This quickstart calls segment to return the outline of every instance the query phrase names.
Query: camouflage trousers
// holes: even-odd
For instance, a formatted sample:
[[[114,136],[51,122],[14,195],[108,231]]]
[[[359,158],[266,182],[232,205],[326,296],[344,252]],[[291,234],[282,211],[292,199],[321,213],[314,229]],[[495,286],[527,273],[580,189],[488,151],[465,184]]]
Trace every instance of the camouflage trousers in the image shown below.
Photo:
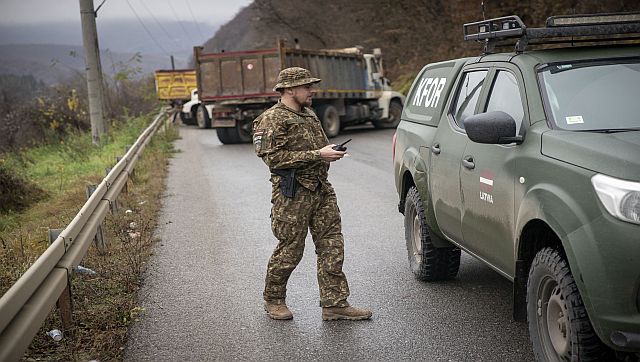
[[[317,276],[320,293],[320,306],[324,307],[343,306],[348,306],[347,298],[349,294],[348,284],[342,269],[344,258],[344,242],[341,230],[341,220],[335,193],[332,188],[320,185],[314,192],[303,187],[299,188],[294,198],[286,198],[280,193],[278,185],[274,185],[272,195],[272,204],[271,224],[273,233],[279,242],[269,261],[267,269],[264,294],[264,299],[269,302],[281,304],[285,302],[287,282],[291,274],[301,260],[305,246],[305,239],[310,229],[317,257]]]

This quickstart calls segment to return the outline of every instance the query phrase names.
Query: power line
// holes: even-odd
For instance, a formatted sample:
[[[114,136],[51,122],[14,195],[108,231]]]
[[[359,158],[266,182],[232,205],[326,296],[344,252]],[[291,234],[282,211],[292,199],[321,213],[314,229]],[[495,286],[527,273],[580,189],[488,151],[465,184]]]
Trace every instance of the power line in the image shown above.
[[[199,23],[196,19],[189,3],[189,0],[185,0],[185,2],[193,20],[197,27],[198,31],[203,39],[205,39],[205,37],[202,31]]]
[[[178,17],[178,22],[183,31],[188,39],[192,38],[191,37],[187,32],[186,29],[182,23],[182,21],[178,15],[179,13],[175,11],[175,10],[171,4],[170,0],[167,0],[167,4],[168,3],[170,8],[174,14],[176,14],[177,19]]]
[[[180,48],[180,44],[174,39],[171,36],[167,30],[163,27],[162,23],[158,21],[158,20],[155,16],[150,10],[145,3],[144,0],[140,0],[140,2],[145,9],[151,16],[167,37],[170,40],[178,47],[176,48]]]
[[[107,0],[103,0],[101,4],[96,8],[94,12],[96,13],[96,17],[97,15],[97,14],[100,9],[104,4],[106,1]]]
[[[136,17],[147,33],[160,49],[168,56],[170,55],[158,41],[154,38],[152,34],[141,19],[129,1],[130,0],[126,0],[127,3],[130,8]]]

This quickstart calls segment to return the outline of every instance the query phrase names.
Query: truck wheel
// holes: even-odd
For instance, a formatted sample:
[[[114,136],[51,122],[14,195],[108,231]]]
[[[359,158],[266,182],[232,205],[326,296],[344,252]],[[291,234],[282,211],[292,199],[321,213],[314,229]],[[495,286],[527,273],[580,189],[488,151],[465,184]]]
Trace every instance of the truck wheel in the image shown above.
[[[197,109],[196,114],[196,118],[198,127],[202,129],[206,129],[211,128],[211,121],[207,111],[204,105],[200,105]]]
[[[322,105],[318,107],[318,115],[321,122],[323,128],[328,138],[332,138],[338,135],[340,128],[340,118],[338,113],[335,107],[331,105]]]
[[[251,122],[241,121],[237,121],[235,131],[236,129],[237,141],[239,143],[249,143],[252,141],[251,132]]]
[[[568,265],[563,256],[557,251],[551,248],[544,248],[537,253],[530,268],[527,289],[527,313],[530,336],[536,358],[540,361],[592,361],[603,360],[603,354],[607,352],[595,333],[589,319],[584,305]]]
[[[375,120],[372,121],[373,126],[378,129],[387,128],[396,128],[401,120],[401,116],[403,108],[401,103],[397,100],[393,100],[390,104],[389,109],[389,117],[385,119]]]
[[[417,279],[427,281],[435,281],[455,278],[458,272],[460,263],[461,250],[457,248],[436,248],[432,243],[425,217],[421,199],[417,189],[414,185],[409,190],[406,197],[404,218],[405,236],[410,267]]]
[[[217,135],[222,144],[234,144],[239,143],[236,128],[230,128],[224,127],[226,128],[216,128]]]
[[[193,125],[194,123],[195,117],[188,117],[190,116],[188,113],[180,112],[180,118],[183,124],[188,125]]]
[[[193,106],[190,113],[190,119],[189,117],[185,123],[185,124],[192,125],[197,125],[197,109],[200,108],[196,105],[197,106]]]

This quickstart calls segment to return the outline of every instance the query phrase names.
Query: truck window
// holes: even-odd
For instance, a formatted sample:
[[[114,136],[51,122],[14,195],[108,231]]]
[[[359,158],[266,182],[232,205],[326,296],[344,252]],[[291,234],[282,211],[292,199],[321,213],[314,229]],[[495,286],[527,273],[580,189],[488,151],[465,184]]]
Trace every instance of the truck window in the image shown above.
[[[465,73],[462,81],[459,86],[456,102],[453,107],[454,112],[453,115],[454,120],[460,128],[464,129],[464,119],[474,114],[478,99],[487,74],[486,69],[481,71],[474,71]]]
[[[370,65],[371,73],[377,73],[379,72],[375,59],[371,58],[368,61]]]
[[[524,110],[522,104],[520,92],[516,78],[511,72],[499,70],[494,81],[486,108],[486,112],[495,111],[502,111],[510,115],[516,122],[516,134],[519,133],[524,116]]]

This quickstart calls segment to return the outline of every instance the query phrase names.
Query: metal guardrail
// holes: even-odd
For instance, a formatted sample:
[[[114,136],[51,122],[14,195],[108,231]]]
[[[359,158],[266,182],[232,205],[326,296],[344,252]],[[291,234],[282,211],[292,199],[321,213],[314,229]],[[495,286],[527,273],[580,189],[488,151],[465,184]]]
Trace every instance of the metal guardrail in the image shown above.
[[[93,240],[99,226],[104,219],[110,207],[126,184],[137,160],[152,137],[162,124],[166,110],[162,110],[139,137],[135,143],[102,181],[72,221],[49,247],[0,299],[0,361],[11,361],[20,359],[57,301],[69,285],[69,281],[75,267],[81,262]]]

